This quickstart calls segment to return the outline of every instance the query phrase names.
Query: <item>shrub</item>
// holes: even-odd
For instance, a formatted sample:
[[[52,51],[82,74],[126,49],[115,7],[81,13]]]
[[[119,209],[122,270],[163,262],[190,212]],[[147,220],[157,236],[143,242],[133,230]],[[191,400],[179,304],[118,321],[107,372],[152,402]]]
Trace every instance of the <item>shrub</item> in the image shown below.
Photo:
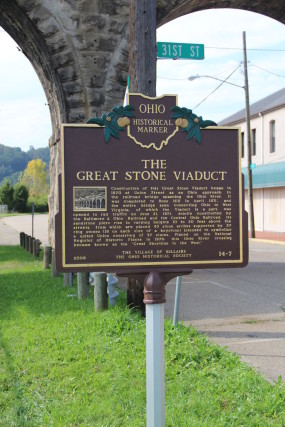
[[[13,197],[14,189],[7,179],[0,189],[0,200],[2,204],[7,205],[8,205],[8,210],[10,211],[13,209],[14,203]]]
[[[14,209],[18,212],[26,212],[27,208],[27,204],[29,193],[28,188],[24,185],[20,184],[16,184],[14,188],[13,201],[14,199]]]
[[[48,199],[46,195],[42,195],[44,196],[34,197],[30,197],[28,198],[27,207],[29,212],[32,212],[32,203],[34,203],[34,212],[40,213],[47,212],[48,212]]]

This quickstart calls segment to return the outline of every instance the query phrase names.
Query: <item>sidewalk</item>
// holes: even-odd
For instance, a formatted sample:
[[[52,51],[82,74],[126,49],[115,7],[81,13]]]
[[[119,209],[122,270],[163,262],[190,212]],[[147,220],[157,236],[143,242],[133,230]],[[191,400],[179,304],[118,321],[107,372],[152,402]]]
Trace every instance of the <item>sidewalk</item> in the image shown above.
[[[264,231],[255,231],[255,239],[265,240],[269,241],[273,241],[274,243],[279,242],[284,242],[285,245],[285,233],[274,232]]]
[[[201,333],[207,335],[210,341],[221,346],[225,347],[230,351],[239,355],[242,360],[255,369],[272,382],[276,382],[281,375],[285,382],[285,316],[284,312],[266,314],[242,316],[228,318],[196,320],[189,322],[183,322],[187,325],[191,325]]]
[[[1,220],[0,218],[0,246],[20,245],[20,242],[19,234],[16,230],[9,226],[5,224],[4,219],[3,217]]]

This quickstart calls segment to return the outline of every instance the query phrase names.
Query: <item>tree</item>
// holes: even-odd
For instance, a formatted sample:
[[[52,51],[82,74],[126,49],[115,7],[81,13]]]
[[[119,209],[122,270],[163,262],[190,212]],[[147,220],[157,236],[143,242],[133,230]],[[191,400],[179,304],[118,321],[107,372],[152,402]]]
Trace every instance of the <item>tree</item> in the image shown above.
[[[7,179],[0,189],[0,200],[2,204],[7,205],[8,205],[8,209],[10,212],[13,208],[14,201],[13,198],[14,189]]]
[[[48,175],[48,171],[46,171],[46,163],[39,159],[34,159],[29,162],[20,181],[20,183],[26,186],[29,190],[29,194],[33,197],[37,197],[48,193],[48,183],[47,179]]]
[[[26,153],[22,152],[20,148],[12,147],[7,147],[1,144],[0,145],[0,162],[1,166],[0,171],[0,182],[3,178],[8,177],[13,173],[23,171],[27,164],[29,159]]]
[[[44,147],[36,149],[32,146],[30,147],[29,151],[25,152],[18,147],[7,147],[1,143],[0,146],[0,186],[5,182],[5,178],[7,178],[13,186],[17,182],[18,178],[15,182],[11,179],[12,174],[23,172],[27,166],[28,162],[35,159],[42,159],[46,164],[48,170],[50,159],[49,147]]]
[[[15,185],[14,189],[14,193],[13,197],[14,201],[14,209],[18,212],[25,212],[27,208],[27,204],[29,193],[28,188],[24,185],[19,183]]]

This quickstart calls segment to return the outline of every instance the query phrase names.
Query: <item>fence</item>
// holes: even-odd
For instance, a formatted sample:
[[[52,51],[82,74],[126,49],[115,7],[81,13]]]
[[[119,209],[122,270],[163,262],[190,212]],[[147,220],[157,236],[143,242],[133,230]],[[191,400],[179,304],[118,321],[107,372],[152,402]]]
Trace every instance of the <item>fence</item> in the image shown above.
[[[3,213],[8,213],[8,205],[1,205],[0,203],[0,211],[1,215]]]

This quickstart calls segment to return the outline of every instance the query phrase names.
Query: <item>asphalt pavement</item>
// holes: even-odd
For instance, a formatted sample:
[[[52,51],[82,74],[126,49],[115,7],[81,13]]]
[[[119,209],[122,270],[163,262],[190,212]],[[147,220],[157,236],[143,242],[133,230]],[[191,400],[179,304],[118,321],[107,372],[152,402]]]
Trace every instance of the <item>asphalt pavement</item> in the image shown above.
[[[231,351],[238,354],[242,359],[261,373],[270,381],[276,381],[280,375],[285,381],[285,243],[279,242],[250,239],[249,244],[249,265],[244,268],[194,270],[189,276],[184,276],[182,280],[179,310],[179,320],[188,325],[193,325],[198,331],[207,335],[210,341],[226,347]],[[172,280],[166,287],[166,297],[165,312],[168,317],[173,317],[173,309],[175,298],[176,280]]]
[[[270,381],[276,381],[280,375],[285,381],[285,244],[283,236],[276,235],[277,240],[249,239],[249,263],[247,267],[243,268],[194,270],[192,274],[183,277],[182,281],[179,308],[179,320],[188,325],[193,325],[198,331],[207,335],[210,341],[225,347],[239,355],[241,359],[258,371]],[[32,230],[31,215],[0,218],[0,245],[19,245],[19,231],[31,234]],[[39,238],[43,244],[48,244],[48,215],[34,215],[34,237]],[[175,299],[176,283],[175,279],[166,285],[166,294],[165,315],[172,318]]]
[[[37,214],[32,220],[32,215],[21,215],[9,216],[0,218],[0,245],[19,245],[20,243],[19,233],[22,232],[32,236],[32,231],[34,237],[42,242],[42,246],[48,244],[48,214]]]

